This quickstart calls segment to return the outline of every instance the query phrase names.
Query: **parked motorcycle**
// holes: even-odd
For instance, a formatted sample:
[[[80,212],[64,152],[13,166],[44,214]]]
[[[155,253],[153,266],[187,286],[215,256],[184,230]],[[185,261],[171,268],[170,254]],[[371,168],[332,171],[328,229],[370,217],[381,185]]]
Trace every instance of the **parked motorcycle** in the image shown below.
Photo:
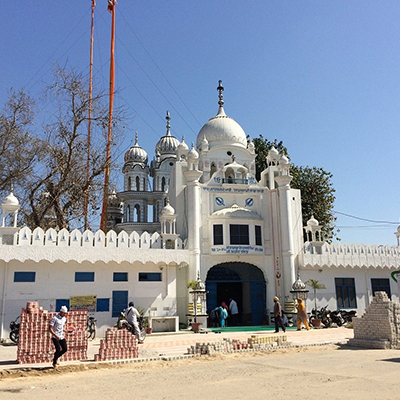
[[[344,323],[351,322],[352,322],[352,318],[357,316],[357,311],[355,310],[338,310],[340,311],[342,316],[344,320]]]
[[[312,320],[316,319],[320,319],[325,328],[329,328],[332,324],[332,320],[330,317],[330,312],[327,308],[327,306],[325,306],[318,310],[312,309],[311,314],[309,318],[309,322],[311,326],[313,324]]]
[[[115,326],[119,329],[126,329],[134,335],[135,334],[134,329],[134,328],[128,321],[126,317],[125,312],[121,312],[118,318],[117,323]],[[143,326],[143,317],[141,316],[138,320],[139,329],[140,331],[140,335],[141,341],[144,341],[146,336],[146,330]]]
[[[340,327],[340,326],[344,325],[345,321],[342,315],[342,310],[336,310],[330,312],[330,317],[333,323]]]
[[[16,344],[20,343],[19,342],[19,334],[20,324],[18,321],[20,317],[19,315],[15,320],[11,321],[9,326],[10,328],[10,332],[9,336],[12,342],[13,342]]]

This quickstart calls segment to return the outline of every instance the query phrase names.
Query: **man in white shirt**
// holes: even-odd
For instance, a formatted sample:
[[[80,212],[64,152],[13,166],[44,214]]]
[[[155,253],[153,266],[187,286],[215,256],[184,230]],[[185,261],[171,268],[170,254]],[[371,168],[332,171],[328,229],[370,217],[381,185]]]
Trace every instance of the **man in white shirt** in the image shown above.
[[[239,323],[239,316],[238,307],[236,301],[231,298],[229,300],[229,304],[230,322],[230,326],[237,326]]]
[[[134,306],[134,302],[130,302],[128,307],[125,311],[125,313],[128,323],[132,325],[134,330],[134,333],[137,339],[139,344],[143,343],[142,339],[140,335],[140,331],[138,322],[138,318],[141,318],[140,314]]]
[[[51,334],[52,340],[56,350],[54,354],[53,363],[53,368],[57,368],[58,360],[63,354],[67,352],[67,345],[64,334],[65,330],[66,317],[68,310],[66,306],[62,306],[60,309],[59,314],[53,317],[49,325],[49,330]]]

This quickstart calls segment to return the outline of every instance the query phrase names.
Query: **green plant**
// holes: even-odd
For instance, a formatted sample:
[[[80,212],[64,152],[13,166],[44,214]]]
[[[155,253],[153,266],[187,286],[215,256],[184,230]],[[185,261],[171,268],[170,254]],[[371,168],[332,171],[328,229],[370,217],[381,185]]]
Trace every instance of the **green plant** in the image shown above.
[[[317,295],[317,290],[326,289],[326,286],[318,281],[319,280],[312,279],[308,279],[310,280],[306,281],[306,284],[312,288],[314,292],[314,296],[315,308],[314,306],[315,314],[317,311],[317,298],[316,293]]]
[[[187,288],[190,289],[194,290],[199,289],[202,282],[203,281],[197,280],[189,280],[187,284]]]

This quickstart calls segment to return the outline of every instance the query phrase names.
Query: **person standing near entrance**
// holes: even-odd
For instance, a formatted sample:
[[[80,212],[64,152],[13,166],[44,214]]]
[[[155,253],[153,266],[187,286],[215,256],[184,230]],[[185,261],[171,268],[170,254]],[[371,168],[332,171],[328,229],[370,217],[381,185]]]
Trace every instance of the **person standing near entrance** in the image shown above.
[[[58,364],[58,360],[61,356],[67,352],[67,345],[66,340],[64,335],[65,333],[65,329],[66,317],[68,310],[66,306],[62,306],[60,309],[59,314],[55,315],[50,322],[49,326],[49,330],[52,336],[52,340],[56,350],[54,354],[53,363],[53,368],[57,368]]]
[[[229,301],[230,325],[233,326],[237,326],[239,323],[239,316],[238,307],[236,302],[234,299],[230,298]]]
[[[274,299],[274,311],[275,329],[275,333],[278,333],[279,331],[279,327],[281,327],[284,333],[285,331],[285,327],[282,320],[282,309],[281,305],[277,296],[275,296]]]

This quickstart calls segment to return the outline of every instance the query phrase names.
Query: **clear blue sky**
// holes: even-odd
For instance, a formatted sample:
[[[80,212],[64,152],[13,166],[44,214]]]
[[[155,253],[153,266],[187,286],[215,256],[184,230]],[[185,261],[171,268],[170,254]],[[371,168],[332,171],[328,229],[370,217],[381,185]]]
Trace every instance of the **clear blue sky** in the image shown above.
[[[201,126],[217,112],[217,87],[219,78],[223,80],[226,113],[236,120],[249,136],[283,140],[294,164],[322,167],[334,174],[333,183],[336,190],[335,211],[370,220],[393,222],[389,224],[367,222],[338,214],[341,242],[396,245],[395,233],[400,215],[399,153],[400,134],[400,1],[354,0],[262,0],[176,1],[154,0],[142,1],[120,0],[117,6],[116,85],[121,90],[116,100],[117,104],[127,107],[130,118],[125,139],[121,147],[121,164],[124,151],[133,143],[135,130],[139,131],[139,144],[148,152],[150,161],[154,156],[154,147],[159,137],[165,134],[165,112],[170,109],[172,133],[180,139],[183,134],[187,143],[194,141]],[[56,1],[52,0],[0,0],[0,104],[4,104],[9,88],[24,89],[36,97],[45,84],[51,82],[54,63],[66,64],[88,73],[91,0]],[[97,0],[95,31],[95,77],[100,86],[107,88],[108,82],[111,15],[107,11],[107,0]]]

